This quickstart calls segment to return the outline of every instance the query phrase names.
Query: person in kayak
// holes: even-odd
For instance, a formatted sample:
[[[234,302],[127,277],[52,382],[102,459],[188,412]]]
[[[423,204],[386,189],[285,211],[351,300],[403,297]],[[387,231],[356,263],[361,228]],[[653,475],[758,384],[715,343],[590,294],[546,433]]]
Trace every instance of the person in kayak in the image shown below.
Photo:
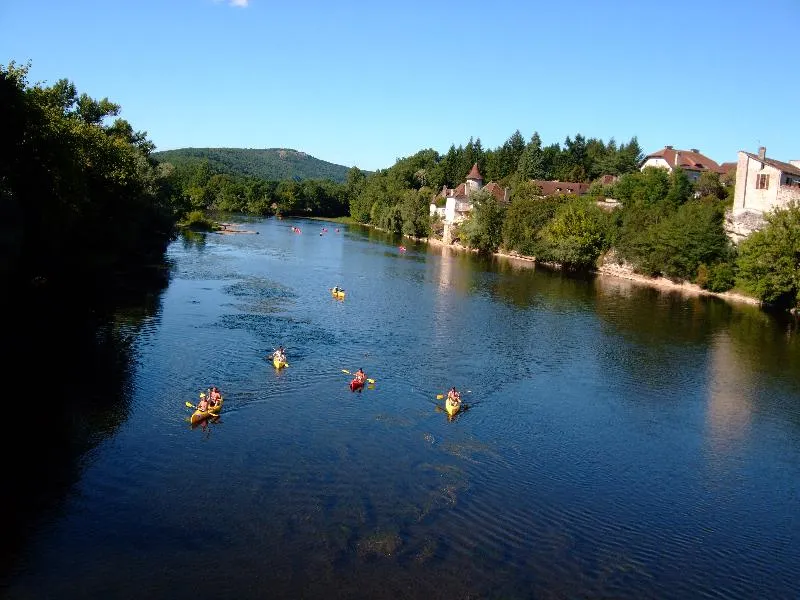
[[[360,367],[359,369],[355,374],[355,378],[358,382],[363,384],[366,380],[366,376],[362,369]]]
[[[279,348],[272,353],[272,358],[280,362],[286,362],[286,359],[285,350],[283,346],[279,346]]]
[[[449,391],[447,397],[448,401],[455,405],[460,404],[461,399],[460,394],[454,386]]]
[[[212,386],[211,391],[209,403],[210,407],[214,407],[218,406],[222,399],[221,394],[216,386]]]
[[[198,402],[197,409],[202,412],[207,412],[209,408],[209,404],[206,393],[200,393],[200,401]]]

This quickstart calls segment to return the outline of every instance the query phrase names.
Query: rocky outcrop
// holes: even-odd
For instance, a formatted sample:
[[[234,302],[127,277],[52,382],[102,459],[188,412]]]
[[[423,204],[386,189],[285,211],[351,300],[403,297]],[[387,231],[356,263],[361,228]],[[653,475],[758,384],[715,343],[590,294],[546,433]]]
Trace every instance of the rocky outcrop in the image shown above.
[[[762,213],[758,211],[742,210],[734,212],[729,210],[725,215],[724,228],[727,235],[732,240],[734,244],[738,244],[754,232],[763,228],[766,223]]]

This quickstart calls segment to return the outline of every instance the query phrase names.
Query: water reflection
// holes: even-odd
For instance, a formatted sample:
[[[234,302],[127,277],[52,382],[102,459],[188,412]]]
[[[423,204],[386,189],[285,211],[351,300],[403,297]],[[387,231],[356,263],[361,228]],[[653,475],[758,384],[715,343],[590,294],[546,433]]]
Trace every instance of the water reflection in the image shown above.
[[[25,436],[0,436],[0,453],[13,459],[5,461],[2,512],[15,516],[6,525],[0,543],[0,581],[15,568],[21,546],[40,521],[57,511],[87,463],[82,459],[87,452],[116,433],[131,413],[132,378],[138,354],[137,341],[142,330],[159,327],[160,296],[169,281],[169,265],[161,265],[139,276],[137,283],[116,296],[111,289],[103,289],[103,298],[79,292],[53,297],[39,294],[22,300],[3,314],[4,343],[15,351],[5,364],[13,375],[5,381],[7,392],[15,399],[14,418],[25,426]],[[33,371],[33,378],[20,376]]]
[[[711,448],[714,456],[726,455],[736,451],[749,433],[755,395],[756,374],[750,369],[742,359],[741,354],[745,349],[738,347],[726,330],[714,336],[710,350],[711,355],[708,364],[708,381],[707,385],[708,397],[707,419]]]
[[[183,249],[186,250],[195,249],[202,252],[206,246],[208,233],[200,232],[187,229],[181,231],[181,237]]]

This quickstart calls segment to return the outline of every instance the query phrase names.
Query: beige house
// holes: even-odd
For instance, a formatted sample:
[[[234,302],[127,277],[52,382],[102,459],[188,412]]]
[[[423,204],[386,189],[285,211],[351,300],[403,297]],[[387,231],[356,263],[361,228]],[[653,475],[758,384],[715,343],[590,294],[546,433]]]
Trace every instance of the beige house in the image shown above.
[[[736,185],[733,206],[734,214],[746,211],[754,211],[764,213],[786,205],[791,200],[800,201],[800,160],[793,160],[787,163],[766,157],[766,149],[761,146],[757,155],[742,151],[738,151],[738,159],[736,175]]]
[[[483,179],[476,162],[466,178],[465,182],[460,184],[455,188],[451,189],[444,186],[430,206],[430,216],[439,215],[446,225],[456,224],[464,221],[472,210],[473,206],[470,196],[475,192],[482,190],[488,191],[500,202],[508,202],[509,188],[504,188],[493,181],[483,186]],[[443,207],[437,207],[437,199],[440,203],[442,199],[446,200]]]
[[[675,149],[671,146],[666,146],[662,149],[646,156],[640,167],[640,171],[650,167],[663,168],[670,172],[677,167],[681,168],[692,182],[696,182],[702,172],[711,171],[724,175],[725,169],[708,157],[700,153],[698,149],[682,150]]]
[[[726,215],[725,229],[730,238],[737,243],[762,227],[765,223],[763,215],[772,210],[785,206],[792,200],[800,202],[800,160],[793,160],[788,163],[767,158],[765,147],[760,147],[757,155],[742,151],[738,152],[734,198],[732,210]]]

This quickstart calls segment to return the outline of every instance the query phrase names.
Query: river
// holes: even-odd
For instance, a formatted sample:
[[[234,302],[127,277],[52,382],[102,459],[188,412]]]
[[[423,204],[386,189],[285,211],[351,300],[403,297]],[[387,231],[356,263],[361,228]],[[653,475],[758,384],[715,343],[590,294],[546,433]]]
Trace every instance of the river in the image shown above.
[[[168,249],[169,279],[163,289],[108,317],[91,358],[78,347],[69,358],[70,389],[82,389],[75,413],[44,432],[45,459],[32,459],[24,481],[37,481],[3,491],[18,513],[1,580],[3,598],[141,598],[798,598],[800,594],[800,336],[795,322],[765,313],[756,307],[644,287],[622,279],[571,276],[522,262],[405,242],[373,230],[312,221],[266,219],[243,222],[250,234],[182,236]],[[221,417],[193,428],[187,421],[199,393],[216,384],[226,397]],[[451,420],[437,398],[453,385],[461,390],[467,407]],[[12,421],[18,430],[35,429],[44,409],[32,407]],[[280,344],[287,348],[289,367],[278,372],[264,357]],[[348,373],[362,368],[375,384],[351,393]],[[344,301],[330,296],[335,284],[346,289]]]

